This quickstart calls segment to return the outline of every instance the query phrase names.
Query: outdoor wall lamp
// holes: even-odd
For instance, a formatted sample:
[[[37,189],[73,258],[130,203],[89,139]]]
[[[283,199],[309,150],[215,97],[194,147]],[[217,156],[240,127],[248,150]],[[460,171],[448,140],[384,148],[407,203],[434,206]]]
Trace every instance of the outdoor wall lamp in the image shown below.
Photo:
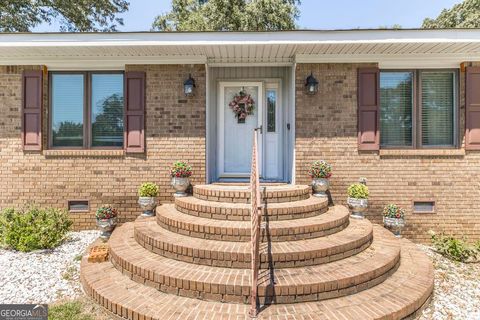
[[[316,94],[316,93],[318,90],[318,85],[319,83],[317,79],[313,76],[313,71],[306,79],[305,86],[307,94],[312,95]]]
[[[190,96],[194,94],[193,93],[195,86],[195,81],[192,77],[190,73],[188,79],[184,81],[184,92],[186,96]]]

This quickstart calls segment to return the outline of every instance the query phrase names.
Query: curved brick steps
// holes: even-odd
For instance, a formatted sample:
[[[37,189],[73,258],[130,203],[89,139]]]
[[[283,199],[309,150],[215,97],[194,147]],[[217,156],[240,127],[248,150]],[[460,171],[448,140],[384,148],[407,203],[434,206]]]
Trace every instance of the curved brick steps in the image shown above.
[[[174,233],[163,228],[154,222],[155,218],[147,218],[139,217],[134,224],[134,233],[136,241],[148,250],[166,257],[191,263],[214,266],[240,268],[250,268],[251,254],[250,242],[238,242],[222,241],[194,238]],[[347,228],[329,236],[312,239],[284,242],[274,242],[269,246],[265,243],[261,243],[260,250],[261,268],[272,266],[276,268],[283,268],[315,265],[339,260],[359,253],[369,246],[373,238],[372,225],[367,219],[351,221]]]
[[[214,240],[237,241],[251,241],[251,221],[216,220],[208,218],[197,217],[179,212],[173,205],[168,204],[157,207],[157,223],[164,228],[172,232],[192,237]],[[302,219],[275,221],[268,221],[268,229],[262,228],[262,241],[270,240],[275,242],[282,241],[302,240],[326,236],[340,231],[347,227],[349,223],[349,210],[342,206],[330,207],[326,213],[320,215]]]
[[[210,184],[208,185],[195,185],[193,188],[193,194],[196,198],[209,201],[237,203],[249,203],[251,192],[248,185],[230,185],[228,186],[216,184]],[[311,191],[311,187],[307,185],[261,185],[261,194],[263,202],[274,203],[281,203],[308,199]]]
[[[279,304],[268,306],[259,314],[258,319],[280,320],[289,319],[342,319],[347,320],[402,319],[413,314],[427,302],[433,290],[433,267],[427,256],[416,248],[414,244],[405,239],[397,240],[401,247],[401,260],[399,268],[383,282],[369,289],[348,296],[313,302],[307,302],[291,304]],[[98,303],[113,313],[121,317],[131,319],[156,319],[183,320],[206,319],[248,319],[249,305],[206,301],[163,293],[152,287],[135,282],[117,270],[110,262],[98,263],[88,263],[86,257],[81,262],[81,280],[86,293]]]
[[[327,264],[298,268],[276,269],[271,274],[269,270],[262,270],[258,290],[260,301],[268,300],[277,303],[286,303],[321,300],[346,295],[370,288],[385,280],[389,275],[395,271],[400,259],[400,245],[388,231],[379,229],[374,234],[374,241],[370,247],[357,255]],[[250,270],[195,265],[163,257],[147,250],[140,246],[134,239],[133,223],[126,223],[110,239],[110,250],[112,263],[121,271],[137,282],[151,286],[164,292],[188,297],[227,302],[249,303],[250,293]],[[276,285],[271,286],[271,275]]]
[[[206,218],[222,220],[245,221],[250,221],[250,204],[244,203],[224,202],[210,201],[201,199],[194,197],[177,197],[175,200],[175,206],[177,210],[185,214]],[[303,218],[315,216],[323,213],[328,210],[328,199],[319,197],[309,196],[308,198],[291,202],[269,203],[264,207],[264,214],[267,215],[270,221],[281,220],[287,220]],[[160,205],[157,210],[162,208]]]

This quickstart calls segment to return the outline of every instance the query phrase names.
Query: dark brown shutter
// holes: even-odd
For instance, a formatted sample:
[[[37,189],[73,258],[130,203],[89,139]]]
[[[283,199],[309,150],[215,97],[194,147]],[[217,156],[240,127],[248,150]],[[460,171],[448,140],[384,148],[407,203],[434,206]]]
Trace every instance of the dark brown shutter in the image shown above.
[[[133,153],[143,153],[145,150],[145,136],[144,132],[145,114],[145,72],[127,72],[125,75],[125,127],[124,140],[126,152]]]
[[[43,94],[43,74],[41,70],[36,70],[34,71],[24,71],[22,77],[22,142],[24,150],[32,151],[37,151],[42,149],[42,138],[41,134]]]
[[[468,150],[480,150],[480,67],[467,67],[466,70],[466,125],[465,148]]]
[[[357,125],[358,131],[358,150],[379,150],[380,141],[379,126],[379,68],[359,68],[358,71],[358,121]]]

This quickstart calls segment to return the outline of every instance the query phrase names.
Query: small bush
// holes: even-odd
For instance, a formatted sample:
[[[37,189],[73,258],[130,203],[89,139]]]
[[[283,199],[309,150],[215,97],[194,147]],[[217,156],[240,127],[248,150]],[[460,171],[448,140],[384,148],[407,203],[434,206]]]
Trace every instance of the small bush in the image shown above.
[[[384,217],[389,218],[404,219],[405,214],[405,210],[402,208],[394,204],[388,204],[388,205],[384,207],[383,214]]]
[[[431,231],[430,232],[432,243],[434,247],[437,252],[452,260],[462,262],[470,262],[475,261],[480,254],[480,250],[479,243],[472,245],[469,244],[464,240],[457,239],[451,236],[447,236],[443,234],[438,235]]]
[[[322,178],[327,179],[331,177],[332,173],[332,168],[330,164],[323,160],[319,160],[321,161],[315,161],[311,166],[309,172],[309,176],[314,179],[317,179]]]
[[[147,182],[145,183],[143,183],[138,190],[138,193],[140,197],[156,197],[158,196],[159,188],[155,183]]]
[[[350,198],[361,199],[368,199],[369,193],[368,187],[365,185],[361,183],[356,183],[349,186],[347,191],[348,195]]]
[[[68,216],[68,213],[64,210],[50,208],[42,209],[35,206],[33,206],[19,210],[11,208],[3,210],[0,214],[0,243],[7,247],[20,251],[27,252],[39,249],[48,249],[56,247],[64,241],[72,223]]]

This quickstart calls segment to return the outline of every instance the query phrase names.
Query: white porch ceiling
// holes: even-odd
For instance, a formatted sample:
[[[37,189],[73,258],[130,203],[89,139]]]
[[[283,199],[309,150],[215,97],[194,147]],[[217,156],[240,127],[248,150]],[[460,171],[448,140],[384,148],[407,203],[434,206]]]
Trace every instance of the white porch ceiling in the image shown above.
[[[51,69],[94,68],[123,68],[125,64],[150,63],[207,63],[211,65],[238,64],[291,64],[295,62],[378,62],[383,67],[457,67],[463,61],[480,60],[480,29],[456,29],[454,30],[372,30],[326,31],[252,32],[161,33],[74,33],[0,34],[0,64],[45,64]]]

